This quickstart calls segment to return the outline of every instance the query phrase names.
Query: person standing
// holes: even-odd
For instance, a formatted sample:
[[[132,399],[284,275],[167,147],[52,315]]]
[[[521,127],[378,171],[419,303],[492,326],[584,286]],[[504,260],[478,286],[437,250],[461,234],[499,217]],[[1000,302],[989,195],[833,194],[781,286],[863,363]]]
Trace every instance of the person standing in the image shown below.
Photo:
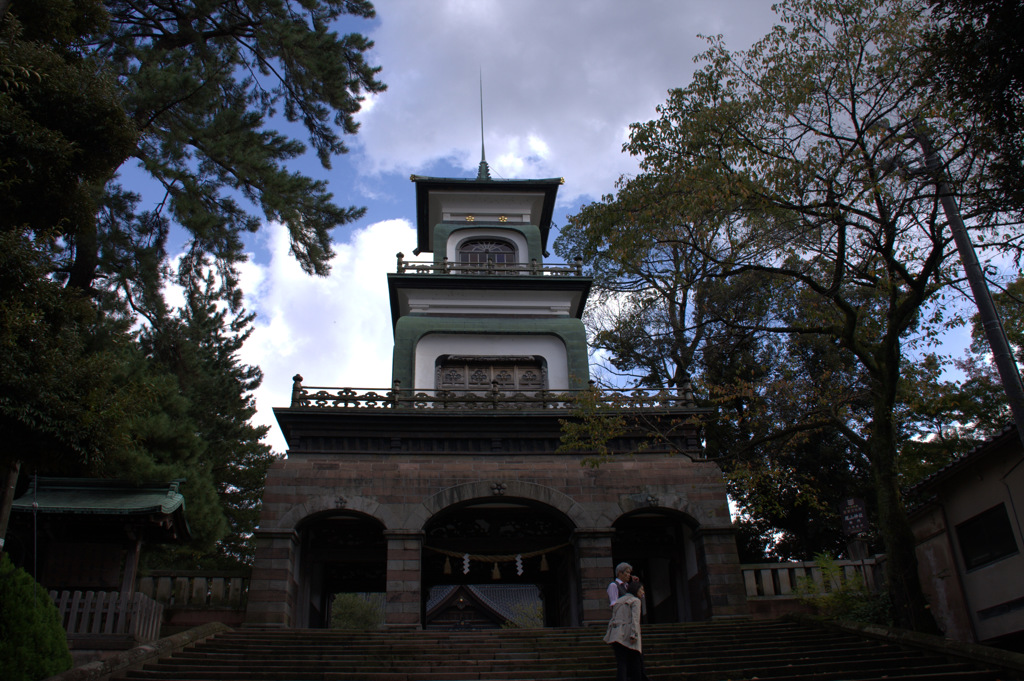
[[[615,579],[608,585],[607,590],[610,606],[614,606],[618,598],[626,592],[627,585],[631,582],[632,566],[626,562],[622,562],[617,565],[615,569]]]
[[[628,576],[622,582],[625,586],[625,593],[617,597],[612,607],[612,615],[603,641],[611,645],[616,659],[617,671],[616,681],[642,681],[646,676],[643,669],[641,633],[641,599],[643,595],[643,586],[639,581],[629,580]],[[621,578],[621,571],[617,570],[617,580],[609,586],[609,595],[611,598],[611,589]]]

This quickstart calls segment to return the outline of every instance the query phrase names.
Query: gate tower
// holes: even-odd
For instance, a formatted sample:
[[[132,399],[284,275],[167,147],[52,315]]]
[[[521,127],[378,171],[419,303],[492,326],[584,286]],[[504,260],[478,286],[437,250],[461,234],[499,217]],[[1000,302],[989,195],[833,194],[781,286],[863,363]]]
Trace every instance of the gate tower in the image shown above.
[[[685,425],[675,429],[673,453],[649,445],[643,433],[615,439],[613,446],[622,453],[596,467],[585,465],[594,452],[560,451],[561,420],[571,417],[572,401],[588,389],[588,354],[582,316],[591,283],[579,263],[554,265],[544,262],[559,179],[492,180],[484,160],[475,179],[411,177],[416,189],[417,255],[432,254],[423,262],[397,255],[397,272],[388,275],[394,342],[392,386],[375,391],[309,387],[296,375],[290,407],[274,409],[288,444],[287,457],[273,464],[266,483],[247,610],[249,625],[292,627],[326,627],[334,593],[382,593],[387,628],[483,626],[465,612],[467,594],[476,594],[492,619],[516,604],[539,607],[546,626],[604,625],[610,613],[605,590],[616,562],[628,560],[647,585],[648,619],[654,623],[745,616],[746,605],[721,469],[701,456],[698,422],[701,413],[688,394],[651,396],[633,406]]]

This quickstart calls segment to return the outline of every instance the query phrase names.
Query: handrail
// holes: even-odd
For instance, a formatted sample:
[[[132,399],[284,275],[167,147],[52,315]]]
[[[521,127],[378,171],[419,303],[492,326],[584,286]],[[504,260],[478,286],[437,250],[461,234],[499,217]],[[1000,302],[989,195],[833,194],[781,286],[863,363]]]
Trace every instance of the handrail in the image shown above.
[[[398,274],[439,274],[470,275],[500,275],[504,276],[515,275],[548,276],[582,276],[582,258],[576,258],[572,264],[541,264],[534,258],[528,263],[495,263],[492,258],[485,263],[452,263],[446,256],[441,262],[423,261],[418,262],[406,261],[403,252],[396,253]]]

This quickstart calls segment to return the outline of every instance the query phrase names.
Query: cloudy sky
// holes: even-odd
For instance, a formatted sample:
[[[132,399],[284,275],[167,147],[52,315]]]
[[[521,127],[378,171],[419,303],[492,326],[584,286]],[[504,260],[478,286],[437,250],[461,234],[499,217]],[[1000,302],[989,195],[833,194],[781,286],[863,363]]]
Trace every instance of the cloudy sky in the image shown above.
[[[705,43],[697,35],[723,34],[730,49],[744,49],[767,32],[776,20],[766,0],[377,0],[377,19],[346,24],[342,29],[362,32],[376,41],[370,59],[381,67],[388,90],[365,104],[358,136],[349,141],[351,152],[326,172],[312,165],[305,171],[328,180],[339,204],[368,206],[366,218],[335,234],[337,254],[330,277],[314,279],[303,274],[288,253],[287,241],[280,228],[270,224],[251,245],[254,256],[245,271],[246,307],[258,314],[255,331],[242,352],[242,362],[261,366],[266,378],[257,394],[258,423],[273,425],[268,441],[278,453],[287,449],[271,408],[288,406],[292,375],[301,374],[307,386],[386,388],[390,384],[392,339],[385,273],[394,271],[396,252],[414,250],[414,190],[409,174],[473,178],[480,159],[480,82],[482,73],[486,155],[495,179],[564,177],[555,218],[558,225],[582,204],[614,191],[615,179],[634,170],[634,161],[621,151],[630,123],[653,119],[669,88],[687,85]]]

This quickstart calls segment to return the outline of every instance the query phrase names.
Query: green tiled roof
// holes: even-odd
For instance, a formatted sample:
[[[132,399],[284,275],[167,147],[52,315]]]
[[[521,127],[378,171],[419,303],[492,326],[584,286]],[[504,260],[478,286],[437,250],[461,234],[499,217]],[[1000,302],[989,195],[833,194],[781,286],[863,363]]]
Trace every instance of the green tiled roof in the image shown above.
[[[184,511],[185,497],[178,491],[180,481],[135,484],[118,480],[53,478],[39,477],[34,491],[32,486],[20,497],[13,502],[12,511],[33,511],[33,503],[38,504],[38,512],[45,513],[112,515],[146,515],[157,513],[168,515]]]

